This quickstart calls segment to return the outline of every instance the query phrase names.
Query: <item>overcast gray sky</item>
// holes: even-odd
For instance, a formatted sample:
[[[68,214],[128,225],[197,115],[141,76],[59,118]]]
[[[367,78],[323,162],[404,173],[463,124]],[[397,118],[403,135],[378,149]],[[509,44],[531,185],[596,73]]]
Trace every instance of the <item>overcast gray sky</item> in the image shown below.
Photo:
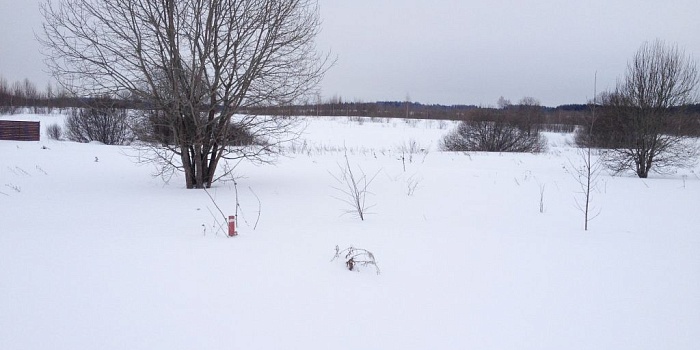
[[[569,103],[583,103],[593,95],[593,78],[598,71],[598,91],[613,88],[617,77],[624,73],[626,63],[642,43],[657,38],[678,44],[696,58],[700,60],[700,0],[598,0],[580,1],[552,0],[319,0],[323,25],[317,44],[320,50],[330,50],[338,60],[322,82],[322,94],[326,98],[336,95],[348,101],[409,100],[424,103],[493,105],[501,95],[515,102],[525,96],[531,96],[550,106]],[[33,32],[42,29],[37,0],[0,0],[0,75],[11,81],[28,78],[43,87],[48,78]]]

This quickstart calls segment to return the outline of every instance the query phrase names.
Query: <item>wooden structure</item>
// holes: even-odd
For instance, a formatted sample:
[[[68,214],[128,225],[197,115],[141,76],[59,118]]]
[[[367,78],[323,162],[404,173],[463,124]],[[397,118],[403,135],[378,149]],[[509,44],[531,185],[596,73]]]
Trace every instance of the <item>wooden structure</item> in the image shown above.
[[[40,141],[40,122],[16,121],[4,120],[0,120],[0,140],[25,141]]]

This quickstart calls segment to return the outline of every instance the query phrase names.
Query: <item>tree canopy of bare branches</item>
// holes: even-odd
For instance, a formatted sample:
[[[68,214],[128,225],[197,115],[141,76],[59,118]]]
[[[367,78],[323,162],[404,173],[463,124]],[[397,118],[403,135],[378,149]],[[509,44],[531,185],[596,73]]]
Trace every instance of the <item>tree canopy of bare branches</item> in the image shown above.
[[[244,151],[232,142],[230,132],[232,123],[267,137],[270,130],[281,135],[290,124],[277,118],[258,119],[253,116],[236,116],[242,108],[290,104],[312,92],[329,66],[327,57],[317,54],[314,41],[320,27],[318,4],[312,0],[194,0],[188,1],[166,0],[48,0],[40,7],[45,20],[42,41],[49,66],[60,83],[78,96],[108,95],[113,96],[126,96],[143,104],[144,108],[161,116],[159,127],[168,129],[172,136],[171,142],[159,145],[177,157],[158,157],[163,161],[184,171],[187,188],[207,188],[214,182],[217,166],[222,159],[256,157],[272,151],[271,142],[261,142],[261,147]]]
[[[608,131],[595,136],[604,138],[605,145],[611,148],[604,156],[606,165],[613,171],[620,172],[629,170],[633,171],[641,178],[646,178],[651,170],[662,173],[681,167],[692,165],[695,161],[697,154],[695,143],[682,135],[684,119],[682,112],[682,108],[697,101],[696,91],[699,82],[696,62],[675,45],[671,45],[659,40],[642,45],[628,65],[626,75],[618,84],[614,92],[604,96],[602,114],[598,124]]]

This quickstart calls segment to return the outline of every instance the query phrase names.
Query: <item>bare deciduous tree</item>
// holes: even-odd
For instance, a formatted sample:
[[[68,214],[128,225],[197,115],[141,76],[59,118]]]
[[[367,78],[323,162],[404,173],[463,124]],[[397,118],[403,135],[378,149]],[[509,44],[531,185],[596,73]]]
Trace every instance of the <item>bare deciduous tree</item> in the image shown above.
[[[532,97],[524,97],[520,100],[516,109],[517,117],[517,125],[530,136],[533,134],[539,133],[541,126],[544,120],[544,113],[539,101]]]
[[[616,172],[632,170],[641,178],[646,178],[652,169],[657,172],[663,172],[691,165],[696,161],[697,149],[693,142],[679,133],[683,120],[675,117],[683,107],[696,101],[696,89],[699,83],[696,62],[676,46],[658,40],[643,44],[627,67],[627,71],[623,80],[619,82],[614,93],[607,95],[607,99],[603,101],[604,113],[610,114],[613,133],[608,139],[612,147],[605,155],[605,163],[612,170]]]
[[[584,214],[584,230],[588,230],[588,223],[595,218],[599,213],[600,208],[593,208],[592,192],[598,184],[601,167],[600,158],[593,158],[592,155],[593,150],[589,147],[587,148],[578,148],[578,155],[580,162],[578,165],[571,161],[571,167],[573,171],[572,175],[574,179],[578,184],[580,188],[580,198],[575,198],[576,207]]]
[[[498,109],[505,109],[511,106],[512,105],[511,101],[507,99],[502,96],[501,95],[497,101],[497,105]]]
[[[217,166],[222,159],[260,156],[274,151],[274,141],[255,149],[242,150],[231,142],[230,127],[237,113],[246,107],[288,104],[313,91],[329,65],[327,60],[316,52],[314,40],[320,26],[317,2],[312,0],[146,0],[142,1],[54,0],[44,2],[41,9],[45,20],[43,42],[51,70],[58,81],[78,96],[108,95],[113,96],[126,94],[162,116],[162,126],[172,133],[173,141],[160,145],[163,157],[154,157],[164,164],[184,171],[187,188],[207,188],[214,182]],[[254,133],[282,135],[292,123],[281,118],[260,119],[244,115],[234,121]]]
[[[584,230],[588,231],[588,225],[589,221],[596,217],[599,213],[592,213],[592,191],[597,185],[601,168],[600,158],[593,158],[593,131],[596,124],[597,90],[597,71],[594,77],[594,98],[591,104],[591,114],[589,118],[585,118],[586,126],[586,130],[580,140],[578,151],[578,155],[581,161],[578,167],[574,162],[570,161],[571,167],[573,171],[572,175],[580,187],[580,191],[581,199],[576,198],[576,206],[584,215]]]

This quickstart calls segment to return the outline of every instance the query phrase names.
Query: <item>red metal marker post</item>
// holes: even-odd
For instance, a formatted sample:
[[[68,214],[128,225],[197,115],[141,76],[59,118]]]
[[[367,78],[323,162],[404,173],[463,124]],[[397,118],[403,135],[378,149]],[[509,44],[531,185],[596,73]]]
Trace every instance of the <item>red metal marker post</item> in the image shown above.
[[[229,237],[237,236],[237,234],[235,226],[236,221],[236,217],[232,215],[233,216],[229,216],[228,221],[228,228],[229,232],[228,233]]]

